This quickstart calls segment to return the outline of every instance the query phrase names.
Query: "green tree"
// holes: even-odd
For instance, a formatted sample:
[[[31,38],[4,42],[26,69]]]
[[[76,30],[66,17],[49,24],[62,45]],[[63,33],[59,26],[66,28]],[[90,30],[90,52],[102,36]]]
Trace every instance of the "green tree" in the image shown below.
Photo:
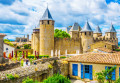
[[[70,38],[70,35],[64,31],[57,29],[55,29],[54,37],[61,38]]]
[[[24,45],[24,49],[31,49],[30,45],[26,44]]]
[[[104,83],[105,79],[106,78],[107,78],[106,81],[107,79],[108,83],[112,83],[113,79],[112,81],[112,72],[116,69],[116,65],[115,67],[108,68],[107,66],[107,69],[101,72],[96,73],[97,79],[100,83]]]
[[[17,49],[20,49],[20,46],[17,46]]]

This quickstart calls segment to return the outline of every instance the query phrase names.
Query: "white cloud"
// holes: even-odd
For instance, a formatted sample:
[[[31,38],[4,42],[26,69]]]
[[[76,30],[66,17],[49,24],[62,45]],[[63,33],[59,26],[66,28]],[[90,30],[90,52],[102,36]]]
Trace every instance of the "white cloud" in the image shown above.
[[[79,23],[81,27],[83,27],[87,19],[88,19],[93,30],[96,28],[96,25],[101,25],[99,26],[103,29],[102,30],[104,34],[105,32],[110,26],[111,20],[114,25],[119,26],[120,26],[120,4],[116,3],[113,3],[107,4],[105,0],[71,0],[73,1],[67,0],[22,0],[22,2],[20,2],[16,0],[16,2],[10,6],[0,5],[0,19],[5,20],[14,20],[19,23],[24,24],[25,29],[23,30],[15,29],[14,31],[20,34],[26,33],[24,34],[30,34],[32,33],[32,29],[37,25],[44,12],[46,8],[48,2],[48,6],[50,11],[52,15],[54,20],[55,20],[55,28],[57,27],[61,29],[61,27],[63,27],[62,29],[66,30],[64,28],[70,25],[73,25],[74,22],[78,22]],[[25,13],[25,15],[20,15],[20,13]],[[119,27],[115,28],[117,29]],[[21,25],[16,25],[19,26]]]

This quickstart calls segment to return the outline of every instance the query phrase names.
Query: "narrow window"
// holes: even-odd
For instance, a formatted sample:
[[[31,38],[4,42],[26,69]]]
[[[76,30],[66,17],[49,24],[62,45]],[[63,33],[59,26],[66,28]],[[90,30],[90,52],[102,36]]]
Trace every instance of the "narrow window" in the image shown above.
[[[106,44],[105,47],[106,49]]]
[[[44,23],[42,19],[42,25]]]
[[[91,35],[91,32],[89,32],[89,35]]]
[[[47,24],[49,24],[49,21],[47,21]]]
[[[86,31],[85,34],[86,36]]]

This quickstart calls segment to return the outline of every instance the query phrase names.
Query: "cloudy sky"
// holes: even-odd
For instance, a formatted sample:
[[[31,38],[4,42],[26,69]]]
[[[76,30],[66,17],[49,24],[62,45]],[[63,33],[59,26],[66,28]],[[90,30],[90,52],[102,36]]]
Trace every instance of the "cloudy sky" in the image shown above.
[[[8,35],[4,38],[13,39],[15,39],[15,37],[22,37],[25,33],[25,35],[29,34],[30,36],[32,33],[32,29],[36,27],[38,25],[39,21],[43,14],[47,6],[47,2],[48,3],[48,7],[54,20],[55,20],[55,28],[57,28],[65,30],[66,27],[72,25],[73,25],[74,22],[78,22],[81,27],[83,27],[87,19],[88,19],[89,22],[93,31],[94,31],[97,25],[99,25],[103,33],[103,34],[110,28],[111,22],[113,23],[115,28],[117,32],[117,35],[120,42],[120,1],[118,0],[0,0],[0,33],[4,33]]]

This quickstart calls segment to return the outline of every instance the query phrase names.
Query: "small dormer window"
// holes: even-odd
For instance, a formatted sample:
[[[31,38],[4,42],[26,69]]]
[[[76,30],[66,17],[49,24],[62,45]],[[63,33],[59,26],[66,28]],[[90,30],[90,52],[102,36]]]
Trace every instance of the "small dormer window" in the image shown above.
[[[49,20],[48,19],[47,24],[49,24]]]

